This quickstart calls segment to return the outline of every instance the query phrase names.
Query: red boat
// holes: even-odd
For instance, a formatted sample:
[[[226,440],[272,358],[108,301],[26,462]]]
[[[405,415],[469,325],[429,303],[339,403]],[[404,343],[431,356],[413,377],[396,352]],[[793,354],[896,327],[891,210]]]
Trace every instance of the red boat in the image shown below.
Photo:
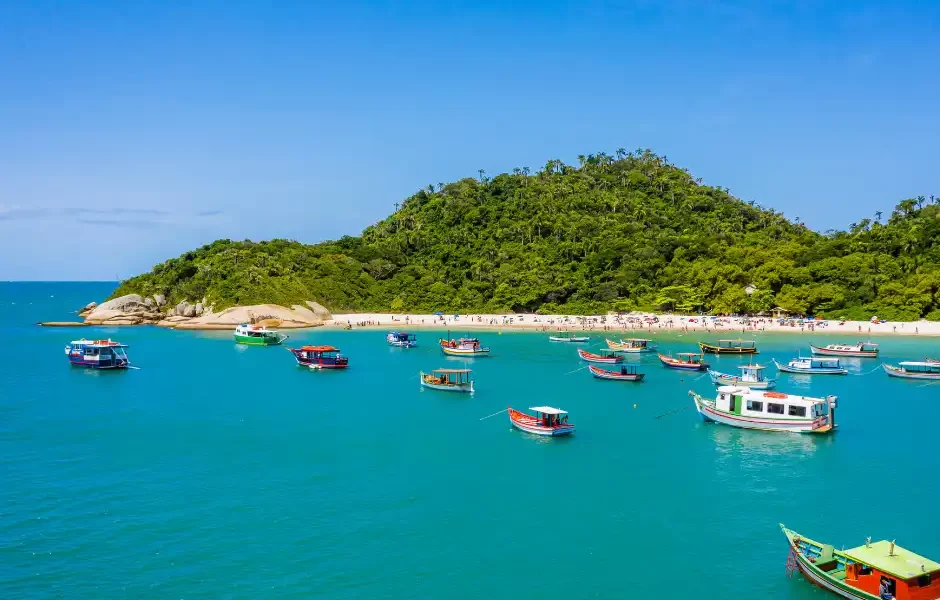
[[[545,406],[541,406],[528,409],[536,412],[536,417],[516,410],[511,407],[507,408],[511,425],[525,432],[543,436],[556,437],[571,434],[575,429],[573,424],[568,423],[567,412],[561,409]]]
[[[608,364],[615,364],[623,362],[623,358],[621,355],[610,352],[603,354],[597,354],[585,351],[585,350],[578,348],[577,351],[580,358],[588,362]]]
[[[700,371],[709,369],[709,365],[703,361],[703,355],[699,353],[692,353],[687,352],[683,353],[677,353],[675,357],[659,354],[658,356],[663,365],[669,368],[684,370],[689,370]]]
[[[313,369],[344,369],[348,367],[348,358],[340,355],[339,350],[331,346],[304,346],[300,348],[288,348],[294,355],[299,365],[306,366]]]
[[[645,374],[636,372],[636,367],[632,366],[621,366],[619,372],[607,370],[590,365],[589,370],[595,378],[610,380],[639,382],[643,379]]]

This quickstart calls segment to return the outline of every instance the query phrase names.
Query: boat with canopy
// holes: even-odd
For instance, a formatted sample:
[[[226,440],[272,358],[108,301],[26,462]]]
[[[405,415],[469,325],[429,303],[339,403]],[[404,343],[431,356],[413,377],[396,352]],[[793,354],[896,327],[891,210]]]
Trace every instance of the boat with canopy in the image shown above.
[[[883,369],[890,377],[910,379],[929,380],[935,380],[940,381],[940,363],[936,362],[912,362],[906,361],[900,363],[896,366],[886,364],[882,364]]]
[[[577,352],[581,359],[587,362],[607,364],[615,364],[623,362],[623,357],[613,352],[608,352],[601,354],[599,354],[588,352],[578,347]]]
[[[413,348],[417,347],[417,340],[415,334],[404,332],[393,331],[387,334],[387,343],[391,346],[403,348]]]
[[[594,377],[598,379],[621,381],[625,381],[638,382],[643,380],[645,374],[637,372],[637,368],[633,366],[622,365],[618,371],[614,371],[603,369],[590,365],[589,370]]]
[[[811,351],[813,355],[830,356],[841,356],[852,357],[875,358],[878,356],[878,344],[870,342],[859,342],[854,344],[830,344],[824,347],[810,346]]]
[[[815,398],[776,392],[761,392],[738,386],[723,386],[718,388],[716,399],[707,399],[692,391],[688,392],[693,398],[696,409],[705,421],[714,422],[740,428],[780,432],[817,433],[829,433],[835,429],[835,411],[837,404],[837,397]]]
[[[605,340],[609,349],[616,352],[637,353],[651,352],[655,350],[656,346],[650,343],[654,340],[638,338],[631,338],[627,339],[622,339],[615,341],[608,339]]]
[[[331,346],[322,345],[318,346],[306,345],[299,348],[289,348],[299,365],[308,367],[315,370],[328,369],[333,370],[340,369],[344,369],[348,367],[348,358],[339,354],[339,349]]]
[[[849,371],[840,365],[840,358],[830,357],[817,357],[800,357],[790,360],[785,366],[773,359],[777,369],[781,372],[800,374],[828,374],[845,375]]]
[[[715,345],[699,342],[699,347],[703,353],[718,354],[757,354],[756,341],[739,339],[737,340],[721,340]]]
[[[442,352],[446,355],[466,357],[484,357],[488,355],[491,350],[487,347],[482,347],[478,338],[462,338],[458,340],[451,339],[451,340],[440,339],[439,342]]]
[[[709,365],[703,361],[703,356],[701,353],[687,352],[678,353],[674,356],[668,355],[658,354],[659,359],[663,365],[669,368],[681,370],[701,371],[709,369]]]
[[[568,422],[568,413],[561,409],[548,406],[537,406],[528,409],[537,413],[533,416],[516,410],[511,407],[507,409],[511,425],[516,428],[528,433],[542,436],[555,437],[568,435],[574,432],[575,426]]]
[[[443,391],[473,393],[474,391],[473,382],[470,377],[472,371],[468,369],[437,369],[429,373],[419,372],[420,385],[432,389]]]
[[[587,336],[577,336],[570,332],[560,332],[549,336],[549,340],[553,342],[583,343],[588,342],[591,338]]]
[[[124,369],[129,368],[129,360],[126,353],[127,345],[109,339],[93,340],[82,339],[74,341],[65,346],[65,353],[71,365],[97,370]]]
[[[268,330],[264,325],[250,324],[240,324],[235,328],[234,337],[236,343],[247,345],[279,345],[289,337],[286,335],[274,330]]]
[[[709,375],[713,383],[720,385],[725,385],[740,386],[755,389],[772,389],[776,384],[776,380],[766,378],[763,372],[766,367],[759,365],[742,365],[738,367],[741,371],[741,375],[731,375],[710,370]]]

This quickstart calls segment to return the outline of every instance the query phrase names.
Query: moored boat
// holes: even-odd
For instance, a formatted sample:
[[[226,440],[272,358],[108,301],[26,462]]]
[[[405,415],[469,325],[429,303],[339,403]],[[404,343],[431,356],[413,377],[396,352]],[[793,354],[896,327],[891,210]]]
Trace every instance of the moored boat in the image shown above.
[[[468,369],[437,369],[429,373],[419,372],[419,378],[421,386],[436,390],[457,392],[474,393],[473,382],[470,377],[472,371]]]
[[[631,338],[627,339],[622,339],[616,342],[609,339],[605,340],[609,349],[617,352],[636,353],[651,352],[655,350],[656,346],[651,344],[652,340],[639,338]]]
[[[713,383],[720,385],[725,385],[740,386],[755,389],[771,389],[776,385],[776,380],[766,378],[763,373],[765,367],[760,365],[743,365],[738,368],[742,371],[740,376],[722,373],[710,370],[709,375]]]
[[[612,352],[608,352],[603,354],[599,354],[588,352],[578,347],[577,352],[581,359],[587,362],[607,364],[615,364],[623,362],[623,357]]]
[[[896,366],[882,364],[883,369],[890,377],[925,380],[936,380],[940,381],[940,363],[934,362],[901,362]]]
[[[703,342],[699,342],[699,347],[703,353],[718,354],[757,354],[756,341],[739,339],[737,340],[719,340],[718,345],[707,344]]]
[[[417,340],[415,334],[404,332],[393,331],[387,334],[387,343],[391,346],[403,348],[413,348],[417,347]]]
[[[487,347],[482,347],[479,340],[475,338],[462,338],[458,340],[453,339],[449,340],[440,339],[439,342],[442,352],[446,355],[468,357],[480,357],[487,356],[491,350]]]
[[[575,428],[573,424],[568,423],[568,413],[562,409],[546,406],[530,407],[529,409],[537,414],[533,416],[516,410],[511,407],[507,409],[511,425],[525,432],[543,436],[556,437],[572,434]]]
[[[859,342],[855,344],[830,344],[824,347],[810,346],[811,351],[813,355],[858,357],[873,358],[878,357],[878,344],[869,342]]]
[[[585,336],[577,336],[570,332],[560,332],[553,335],[549,336],[549,340],[553,342],[585,343],[589,341],[591,337]]]
[[[669,368],[683,370],[699,371],[709,369],[709,365],[703,361],[703,355],[699,353],[684,352],[686,353],[678,353],[674,356],[668,355],[658,354],[659,359],[663,365]]]
[[[299,348],[289,348],[299,365],[308,367],[315,370],[326,369],[344,369],[348,367],[348,358],[339,354],[339,350],[331,346],[327,346],[323,345],[319,346],[306,345]]]
[[[289,337],[277,331],[267,329],[264,325],[240,324],[235,329],[234,335],[235,343],[249,345],[279,345]]]
[[[806,537],[780,524],[781,529],[787,539],[790,551],[787,563],[788,573],[798,570],[812,583],[841,597],[856,600],[875,600],[888,599],[911,600],[931,600],[940,598],[940,563],[916,554],[897,545],[892,541],[884,540],[872,543],[869,537],[864,544],[855,548],[838,550],[831,544],[822,543]]]
[[[643,380],[645,373],[638,373],[635,366],[621,366],[619,371],[612,371],[589,365],[589,370],[595,378],[607,380],[625,381],[638,382]]]
[[[940,359],[926,358],[925,361],[929,363],[940,364]]]
[[[704,420],[741,428],[783,432],[814,433],[828,433],[835,429],[835,409],[837,405],[837,398],[832,396],[822,399],[775,392],[761,392],[738,386],[723,386],[718,388],[716,399],[707,399],[692,391],[688,392],[693,398],[696,409]]]
[[[841,366],[839,358],[819,357],[799,357],[789,361],[785,366],[773,359],[773,361],[778,371],[799,374],[830,374],[845,375],[849,371]]]
[[[129,367],[129,360],[126,353],[127,345],[109,339],[101,340],[94,340],[80,339],[72,342],[65,346],[65,353],[71,365],[85,368],[106,370],[111,369],[125,369]]]

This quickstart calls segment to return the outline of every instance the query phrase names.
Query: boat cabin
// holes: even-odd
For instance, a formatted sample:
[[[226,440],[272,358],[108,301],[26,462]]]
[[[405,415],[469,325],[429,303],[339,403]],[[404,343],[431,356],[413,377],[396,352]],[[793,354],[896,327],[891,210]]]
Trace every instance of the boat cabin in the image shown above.
[[[480,341],[476,338],[461,338],[457,340],[453,339],[449,340],[440,339],[440,345],[450,348],[479,349],[480,345]]]
[[[676,360],[683,363],[694,364],[703,364],[704,355],[700,353],[688,352],[675,353]]]
[[[567,425],[568,421],[568,413],[562,409],[546,406],[541,406],[537,407],[530,407],[529,410],[534,411],[539,424],[545,427],[554,427]]]
[[[470,382],[470,376],[473,370],[467,369],[437,369],[424,376],[426,382],[436,385],[455,386],[468,385]]]
[[[906,361],[898,363],[898,364],[905,373],[925,375],[935,375],[940,376],[940,363],[936,362],[913,362]]]
[[[72,342],[66,346],[65,351],[71,364],[81,366],[98,369],[127,368],[129,361],[126,352],[127,345],[116,342],[110,339],[100,340],[94,340],[81,339]]]
[[[390,332],[387,336],[388,342],[393,344],[408,345],[412,345],[416,344],[416,335],[408,332]]]
[[[835,407],[836,397],[832,395],[825,399],[813,398],[774,392],[757,392],[744,387],[728,386],[718,387],[719,393],[714,406],[719,410],[747,417],[767,417],[777,419],[788,418],[814,420],[829,416],[830,406]]]
[[[792,366],[801,368],[814,369],[841,369],[840,358],[832,358],[816,357],[808,358],[800,357],[792,363]]]
[[[878,344],[870,342],[861,342],[854,344],[830,344],[825,347],[825,349],[838,351],[853,352],[874,352],[878,350]]]
[[[741,381],[756,383],[765,381],[764,372],[765,367],[761,365],[743,365],[738,367],[741,371],[741,375],[740,377]]]
[[[940,564],[898,546],[893,542],[882,540],[843,551],[844,556],[833,556],[832,546],[824,546],[815,566],[836,576],[842,574],[837,571],[844,569],[844,584],[880,598],[895,598],[899,600],[933,600],[940,597]]]
[[[756,341],[742,340],[738,340],[719,340],[717,347],[721,350],[752,350],[756,349]]]
[[[290,348],[291,351],[294,355],[298,364],[315,368],[328,368],[340,369],[348,367],[348,358],[339,354],[339,349],[331,346],[315,346],[307,345],[300,348]]]
[[[627,339],[621,339],[621,344],[628,348],[639,349],[644,349],[648,348],[648,344],[653,341],[649,339],[633,338]]]
[[[640,374],[637,371],[637,367],[632,365],[621,365],[619,373],[622,376],[636,376]]]

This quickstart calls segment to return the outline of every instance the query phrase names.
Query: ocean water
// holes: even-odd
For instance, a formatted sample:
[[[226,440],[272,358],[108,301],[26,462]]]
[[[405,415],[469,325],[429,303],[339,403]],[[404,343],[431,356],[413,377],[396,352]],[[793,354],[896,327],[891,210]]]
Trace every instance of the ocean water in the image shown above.
[[[389,349],[379,330],[292,332],[287,344],[330,343],[352,360],[347,372],[315,372],[299,368],[285,349],[235,346],[229,333],[177,332],[148,327],[79,330],[35,327],[34,321],[74,319],[73,309],[109,294],[112,284],[0,283],[0,328],[9,344],[0,371],[0,598],[689,598],[825,598],[827,594],[785,571],[787,547],[777,523],[846,548],[883,537],[935,559],[940,557],[936,429],[940,418],[940,385],[887,379],[873,359],[850,362],[851,376],[781,376],[780,391],[839,396],[838,433],[827,437],[751,432],[701,422],[686,391],[712,392],[709,379],[665,369],[651,356],[636,361],[648,376],[639,384],[596,381],[578,361],[573,345],[548,343],[545,334],[480,332],[494,355],[472,362],[478,390],[473,397],[419,389],[416,372],[464,362],[442,357],[434,345],[439,332],[420,331],[418,350]],[[128,344],[134,372],[91,372],[69,367],[62,345],[80,336],[114,338]],[[510,429],[505,413],[481,420],[509,405],[526,408],[540,403],[565,407],[578,430],[570,439],[542,440]],[[793,357],[812,340],[831,343],[838,337],[808,334],[758,334],[761,363]],[[886,363],[940,354],[936,339],[880,339]],[[692,349],[701,335],[654,334],[665,351]],[[733,373],[741,358],[715,357],[716,369]]]

